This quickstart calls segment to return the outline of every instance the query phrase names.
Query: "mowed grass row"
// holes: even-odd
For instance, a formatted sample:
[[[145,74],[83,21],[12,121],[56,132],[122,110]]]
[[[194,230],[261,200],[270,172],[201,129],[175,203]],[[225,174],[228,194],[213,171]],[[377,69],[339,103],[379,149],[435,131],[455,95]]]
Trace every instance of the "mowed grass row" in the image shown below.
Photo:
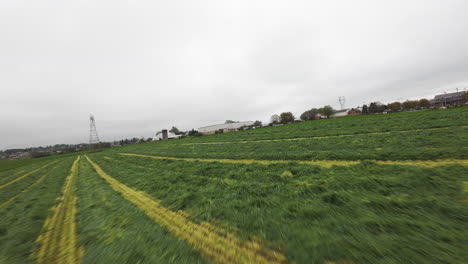
[[[291,141],[287,140],[220,144],[209,144],[187,145],[183,143],[186,139],[168,140],[174,143],[154,142],[113,149],[115,152],[124,150],[130,153],[189,158],[238,159],[283,160],[422,160],[445,159],[468,159],[468,146],[463,142],[468,142],[468,127],[458,127],[447,130],[431,130],[406,133],[400,133],[392,135],[381,134],[361,135],[331,138],[315,138]]]
[[[39,171],[2,189],[0,193],[0,204],[8,201],[16,196],[16,198],[1,208],[0,209],[0,263],[16,263],[20,264],[33,262],[31,255],[37,249],[38,245],[35,241],[37,237],[41,234],[43,225],[50,212],[49,209],[56,204],[56,200],[60,195],[64,181],[73,161],[73,158],[64,158],[47,169]],[[22,170],[20,167],[16,170]],[[35,168],[29,168],[30,171]]]
[[[304,263],[323,263],[327,261],[361,263],[462,263],[467,256],[468,249],[466,224],[468,217],[465,186],[468,179],[468,167],[458,165],[424,168],[415,166],[383,165],[367,162],[349,166],[336,166],[329,168],[294,163],[263,165],[259,164],[230,164],[147,159],[103,153],[90,156],[105,171],[117,180],[128,186],[145,192],[161,200],[161,205],[173,211],[183,210],[188,213],[190,220],[196,223],[206,222],[213,223],[246,241],[258,239],[265,242],[269,248],[281,250],[289,262]]]

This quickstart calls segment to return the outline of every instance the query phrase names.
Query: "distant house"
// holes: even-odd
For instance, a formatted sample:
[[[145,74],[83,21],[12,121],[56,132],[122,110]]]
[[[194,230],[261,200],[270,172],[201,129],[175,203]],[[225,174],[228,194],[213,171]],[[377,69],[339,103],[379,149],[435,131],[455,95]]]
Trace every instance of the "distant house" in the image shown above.
[[[358,107],[359,108],[353,108],[338,110],[333,113],[330,117],[333,118],[348,116],[353,115],[357,115],[362,114],[362,108]]]
[[[463,105],[467,100],[466,92],[464,91],[459,91],[461,92],[446,93],[438,95],[435,96],[434,99],[430,100],[431,106],[434,107],[443,107],[452,106]]]
[[[253,126],[255,122],[251,121],[245,121],[243,122],[237,122],[224,124],[220,124],[202,127],[198,128],[198,132],[204,134],[215,134],[217,131],[228,132],[236,131],[243,127],[249,126]]]

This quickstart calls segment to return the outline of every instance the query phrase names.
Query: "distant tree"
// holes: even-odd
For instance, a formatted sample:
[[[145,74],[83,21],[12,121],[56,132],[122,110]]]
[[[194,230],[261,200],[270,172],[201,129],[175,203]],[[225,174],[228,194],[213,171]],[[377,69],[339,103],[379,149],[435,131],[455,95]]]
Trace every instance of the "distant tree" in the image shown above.
[[[176,127],[174,126],[168,131],[176,135],[185,135],[186,132],[181,131]]]
[[[280,120],[281,120],[280,122],[284,124],[286,123],[290,123],[294,122],[295,118],[295,116],[290,112],[284,112],[280,114]]]
[[[281,117],[279,115],[275,114],[273,115],[272,115],[270,119],[272,125],[273,124],[277,124],[281,122]]]
[[[319,113],[323,115],[327,116],[327,118],[331,118],[329,117],[336,111],[330,106],[329,105],[322,107],[317,110],[318,112]]]
[[[426,99],[420,99],[418,103],[418,107],[421,108],[429,108],[430,106],[430,101]]]
[[[377,108],[378,108],[377,104],[375,102],[371,102],[369,108],[369,113],[374,114],[372,113],[376,113],[378,112]]]
[[[394,102],[389,104],[388,105],[388,109],[389,109],[394,112],[399,111],[402,109],[402,104],[399,102]]]
[[[152,138],[148,137],[150,138],[146,138],[148,139],[145,141],[150,142],[152,141]]]
[[[403,101],[402,108],[406,110],[410,110],[414,109],[418,107],[418,101],[414,100],[408,100],[404,102]]]
[[[253,125],[255,127],[261,127],[262,126],[262,122],[258,120],[256,120]]]
[[[362,114],[369,114],[369,112],[368,107],[365,103],[362,108]]]
[[[239,121],[227,120],[226,119],[225,124],[236,123]]]
[[[188,131],[187,135],[190,136],[201,136],[204,134],[197,132],[199,131],[197,131],[193,129],[189,131]]]
[[[377,113],[381,113],[385,111],[386,110],[386,106],[379,102],[372,102],[369,106],[368,112],[372,114]]]
[[[305,112],[301,114],[300,119],[304,121],[314,120],[316,119],[318,114],[317,109],[313,108],[313,109],[306,111]]]

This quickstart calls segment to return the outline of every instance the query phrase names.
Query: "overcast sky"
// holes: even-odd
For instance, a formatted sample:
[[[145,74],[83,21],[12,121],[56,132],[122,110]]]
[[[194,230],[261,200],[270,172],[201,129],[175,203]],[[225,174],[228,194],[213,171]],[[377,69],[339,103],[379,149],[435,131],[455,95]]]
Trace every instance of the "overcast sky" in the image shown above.
[[[259,120],[267,122],[272,114],[290,110],[297,116],[309,108],[329,105],[339,109],[338,96],[346,96],[346,107],[353,107],[374,101],[387,102],[432,96],[438,93],[468,87],[468,0],[340,1],[252,1],[154,1],[124,1],[108,0],[52,1],[0,0],[0,149],[69,143],[87,142],[89,135],[89,114],[94,112],[99,136],[105,141],[136,137],[152,137],[157,130],[174,126],[184,130],[223,122],[228,119],[244,121]]]

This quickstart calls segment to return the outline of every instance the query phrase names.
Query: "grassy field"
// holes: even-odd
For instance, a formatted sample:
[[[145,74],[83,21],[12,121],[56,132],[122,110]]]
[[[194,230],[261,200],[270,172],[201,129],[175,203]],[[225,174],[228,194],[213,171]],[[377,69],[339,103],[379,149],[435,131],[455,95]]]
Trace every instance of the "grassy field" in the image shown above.
[[[232,133],[147,143],[111,149],[102,152],[50,158],[2,171],[0,166],[0,263],[338,263],[466,263],[468,255],[468,112],[466,108],[385,115],[359,116],[330,120],[315,121]]]

